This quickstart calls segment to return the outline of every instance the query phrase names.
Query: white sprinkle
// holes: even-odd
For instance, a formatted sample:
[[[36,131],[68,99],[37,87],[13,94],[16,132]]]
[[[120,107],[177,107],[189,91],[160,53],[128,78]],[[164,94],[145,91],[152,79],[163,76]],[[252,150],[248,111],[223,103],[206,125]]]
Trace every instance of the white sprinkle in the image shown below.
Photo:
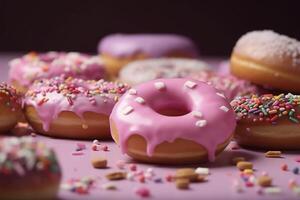
[[[137,97],[136,96],[135,101],[141,104],[144,104],[145,102],[145,100],[141,97]]]
[[[191,81],[186,81],[184,84],[185,87],[192,89],[196,87],[197,85],[195,82]]]
[[[156,89],[161,90],[165,89],[166,85],[165,87],[165,83],[161,82],[155,82],[154,85]]]
[[[281,188],[277,187],[269,187],[264,189],[264,193],[269,194],[278,194],[282,192]]]
[[[292,189],[293,192],[298,196],[300,196],[300,187],[298,186],[294,186]]]
[[[192,115],[195,117],[200,118],[204,115],[199,111],[192,111]]]
[[[128,106],[124,108],[122,112],[122,114],[127,115],[129,114],[134,110],[133,107],[129,106]]]
[[[134,180],[134,174],[132,172],[128,172],[126,176],[126,179],[132,181]]]
[[[198,127],[202,127],[206,126],[207,122],[206,120],[200,120],[196,121],[195,125]]]
[[[95,139],[95,141],[94,139],[92,143],[95,144],[100,145],[100,144],[99,140]]]
[[[228,112],[229,110],[230,109],[225,106],[222,106],[219,108],[225,112]]]
[[[101,187],[106,190],[115,190],[116,188],[115,184],[111,183],[104,183],[104,185],[103,183]]]
[[[233,185],[234,190],[239,193],[243,192],[243,188],[241,183],[237,180],[234,180]]]
[[[217,92],[216,94],[221,97],[225,99],[226,98],[223,93],[219,93]]]
[[[196,167],[195,173],[199,174],[200,175],[209,175],[209,168],[198,167],[197,169]]]
[[[132,88],[128,90],[128,93],[131,95],[136,95],[137,94],[137,90],[136,90]]]

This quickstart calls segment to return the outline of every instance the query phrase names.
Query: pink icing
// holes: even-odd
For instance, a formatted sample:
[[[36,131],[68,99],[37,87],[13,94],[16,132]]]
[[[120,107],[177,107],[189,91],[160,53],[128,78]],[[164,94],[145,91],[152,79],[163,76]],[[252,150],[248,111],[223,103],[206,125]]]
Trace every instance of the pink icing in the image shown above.
[[[228,76],[223,75],[219,75],[213,72],[209,71],[201,71],[197,73],[190,76],[192,78],[201,81],[206,82],[222,92],[230,101],[234,99],[235,97],[240,96],[251,94],[258,94],[262,92],[263,90],[258,88],[258,87],[248,81],[237,78],[233,76],[227,75]]]
[[[43,129],[48,132],[51,122],[63,111],[70,111],[81,117],[84,113],[89,111],[101,114],[110,115],[113,107],[120,97],[128,88],[126,84],[110,82],[107,82],[103,80],[95,81],[85,81],[81,79],[66,78],[64,75],[59,77],[55,77],[51,79],[46,79],[35,82],[26,94],[25,99],[25,105],[33,106],[36,110],[43,124]]]
[[[98,80],[106,76],[106,72],[102,61],[99,56],[89,56],[84,54],[80,54],[75,52],[68,53],[60,52],[52,52],[37,54],[32,52],[27,54],[20,58],[15,59],[10,62],[9,81],[18,81],[22,85],[27,87],[36,80],[44,78],[50,78],[64,74],[68,76],[71,76],[84,79],[93,79]]]
[[[119,57],[124,57],[133,55],[139,53],[144,53],[151,57],[162,57],[167,55],[171,52],[182,52],[190,54],[191,57],[198,57],[198,51],[196,47],[192,41],[188,38],[180,35],[172,34],[113,34],[105,37],[101,40],[98,46],[98,53],[108,53],[114,56]]]
[[[209,161],[213,161],[215,157],[215,152],[217,145],[226,141],[234,131],[236,124],[234,112],[225,98],[221,95],[219,95],[218,90],[202,82],[191,79],[176,79],[158,79],[143,83],[133,88],[124,94],[118,103],[114,107],[109,120],[114,123],[119,133],[120,146],[123,153],[127,153],[127,141],[129,137],[135,134],[141,135],[147,142],[147,155],[152,156],[156,146],[163,142],[171,142],[178,138],[195,141],[208,150]],[[189,113],[179,116],[168,116],[160,114],[155,111],[165,107],[176,109],[187,109]],[[137,97],[142,98],[145,102],[137,101]]]

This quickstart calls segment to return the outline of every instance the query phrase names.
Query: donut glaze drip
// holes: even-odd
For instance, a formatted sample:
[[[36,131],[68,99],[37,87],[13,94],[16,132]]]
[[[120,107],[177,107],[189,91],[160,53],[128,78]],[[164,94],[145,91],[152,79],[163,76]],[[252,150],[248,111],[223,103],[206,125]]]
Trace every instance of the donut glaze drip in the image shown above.
[[[172,34],[113,34],[105,37],[101,40],[98,46],[98,53],[106,53],[118,57],[125,57],[134,55],[139,53],[144,54],[151,57],[159,57],[166,56],[171,53],[178,52],[182,52],[190,54],[191,57],[198,57],[198,50],[190,39],[186,37],[178,35]]]
[[[156,146],[164,142],[173,142],[175,139],[180,138],[194,141],[201,145],[207,150],[210,162],[215,159],[215,151],[217,146],[227,140],[233,132],[236,124],[234,112],[225,98],[218,95],[218,91],[214,88],[202,82],[191,79],[157,79],[139,85],[135,87],[128,92],[124,94],[114,108],[110,117],[110,122],[114,124],[119,133],[119,141],[121,149],[123,153],[127,153],[127,141],[129,137],[136,134],[141,136],[147,141],[147,153],[149,156],[153,155]],[[184,109],[188,112],[178,116],[168,116],[161,114],[157,111],[165,108],[180,109]]]
[[[15,59],[10,62],[9,81],[17,81],[24,86],[28,86],[36,80],[44,78],[50,78],[64,74],[68,76],[72,76],[77,78],[88,79],[93,79],[97,80],[105,77],[106,74],[103,63],[99,56],[90,56],[73,52],[69,53],[59,52],[51,52],[38,54],[33,52],[27,54],[20,58]]]
[[[112,109],[119,98],[129,87],[125,84],[114,82],[107,82],[103,80],[95,81],[85,81],[81,79],[76,79],[69,77],[62,76],[51,79],[43,79],[34,83],[26,94],[25,99],[25,104],[34,107],[42,121],[44,130],[48,132],[51,122],[63,111],[69,111],[73,112],[80,117],[83,117],[84,112],[93,112],[101,114],[110,115]]]

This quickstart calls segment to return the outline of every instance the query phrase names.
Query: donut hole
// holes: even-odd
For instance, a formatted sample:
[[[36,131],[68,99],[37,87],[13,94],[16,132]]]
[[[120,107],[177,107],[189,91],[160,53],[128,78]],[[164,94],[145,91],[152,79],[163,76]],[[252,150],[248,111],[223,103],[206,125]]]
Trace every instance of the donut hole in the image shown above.
[[[166,95],[162,95],[162,96],[151,100],[149,103],[151,108],[156,112],[162,115],[167,116],[182,116],[187,114],[191,112],[191,110],[188,104],[188,102],[179,97]]]

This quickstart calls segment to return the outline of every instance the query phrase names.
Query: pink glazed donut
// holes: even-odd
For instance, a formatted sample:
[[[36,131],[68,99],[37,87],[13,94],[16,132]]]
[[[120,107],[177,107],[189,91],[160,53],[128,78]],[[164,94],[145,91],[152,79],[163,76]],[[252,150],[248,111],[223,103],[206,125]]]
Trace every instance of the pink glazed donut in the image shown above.
[[[63,74],[77,78],[88,80],[98,80],[102,78],[106,78],[106,73],[102,59],[98,56],[91,56],[75,52],[66,53],[64,52],[55,52],[39,53],[31,52],[19,58],[14,59],[9,63],[10,67],[9,76],[9,80],[12,85],[15,86],[18,91],[25,93],[30,85],[36,80],[47,78],[51,78]]]
[[[116,143],[120,145],[122,152],[127,154],[133,158],[144,162],[164,164],[180,164],[204,162],[208,160],[213,161],[216,155],[223,151],[229,142],[236,125],[235,115],[226,98],[222,95],[214,88],[206,83],[191,79],[179,78],[172,79],[158,79],[143,83],[127,91],[120,99],[113,109],[110,118],[111,134]]]

